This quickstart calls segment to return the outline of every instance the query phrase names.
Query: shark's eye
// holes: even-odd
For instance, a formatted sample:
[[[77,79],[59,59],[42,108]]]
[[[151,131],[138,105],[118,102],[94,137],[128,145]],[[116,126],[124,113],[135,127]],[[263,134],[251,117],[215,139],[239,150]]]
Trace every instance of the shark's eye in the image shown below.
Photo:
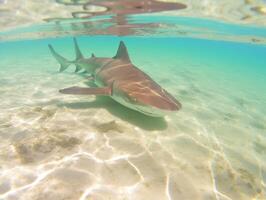
[[[130,96],[125,96],[125,98],[124,99],[128,102],[132,101],[131,100]]]
[[[132,102],[136,102],[137,101],[136,97],[132,96],[134,95],[129,95],[128,97],[128,101]]]

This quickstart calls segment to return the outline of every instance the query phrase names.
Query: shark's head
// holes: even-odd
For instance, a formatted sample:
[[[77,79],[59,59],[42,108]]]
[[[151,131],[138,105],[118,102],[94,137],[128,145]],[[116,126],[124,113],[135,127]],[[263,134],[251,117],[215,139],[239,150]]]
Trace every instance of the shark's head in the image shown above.
[[[119,102],[127,107],[132,108],[130,109],[136,110],[146,115],[154,117],[162,117],[180,109],[181,109],[181,104],[171,95],[166,91],[164,89],[160,88],[159,93],[158,91],[150,90],[149,88],[142,90],[143,91],[137,89],[130,91],[127,90],[126,87],[122,88],[116,88],[115,83],[113,87],[112,97]]]

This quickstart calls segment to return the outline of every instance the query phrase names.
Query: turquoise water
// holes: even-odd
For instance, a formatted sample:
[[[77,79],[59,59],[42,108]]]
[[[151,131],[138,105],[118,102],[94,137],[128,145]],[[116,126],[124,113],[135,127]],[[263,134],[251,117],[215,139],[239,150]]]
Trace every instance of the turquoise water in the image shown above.
[[[115,55],[120,40],[124,41],[128,49],[132,62],[151,77],[184,105],[180,111],[162,119],[153,119],[125,108],[107,97],[81,96],[62,95],[58,93],[59,89],[75,85],[86,86],[87,82],[83,75],[73,73],[75,67],[70,67],[66,72],[58,73],[59,66],[48,50],[47,44],[52,44],[58,52],[67,58],[74,59],[74,53],[72,37],[68,37],[4,42],[0,42],[0,111],[0,199],[155,199],[181,199],[258,200],[266,199],[266,91],[266,46],[246,43],[209,40],[186,37],[153,37],[77,36],[82,53],[88,57],[93,53],[97,56],[111,57]]]

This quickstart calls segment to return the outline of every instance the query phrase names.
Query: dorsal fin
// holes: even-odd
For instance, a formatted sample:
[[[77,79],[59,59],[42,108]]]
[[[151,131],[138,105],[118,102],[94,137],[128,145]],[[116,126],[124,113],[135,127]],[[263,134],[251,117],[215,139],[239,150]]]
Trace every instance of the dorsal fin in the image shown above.
[[[123,41],[120,41],[120,42],[117,53],[113,58],[116,59],[121,59],[126,61],[131,62],[129,57],[127,49]]]

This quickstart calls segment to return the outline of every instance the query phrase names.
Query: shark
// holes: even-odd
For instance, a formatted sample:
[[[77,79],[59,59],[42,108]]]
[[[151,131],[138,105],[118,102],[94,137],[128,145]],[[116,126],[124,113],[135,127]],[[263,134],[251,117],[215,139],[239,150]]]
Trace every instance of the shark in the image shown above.
[[[93,53],[90,58],[85,58],[81,52],[77,42],[76,38],[73,38],[76,57],[76,59],[71,62],[56,52],[51,44],[48,45],[51,52],[55,59],[59,62],[60,66],[59,72],[63,72],[72,64],[76,65],[75,73],[83,70],[89,74],[89,79],[93,81],[96,87],[79,87],[75,86],[58,90],[61,93],[75,95],[101,95],[108,96],[124,106],[131,109],[142,113],[145,115],[153,117],[163,117],[181,109],[182,105],[179,101],[157,83],[147,74],[134,65],[131,60],[124,42],[120,41],[119,47],[115,56],[110,58],[108,57],[96,57]]]

